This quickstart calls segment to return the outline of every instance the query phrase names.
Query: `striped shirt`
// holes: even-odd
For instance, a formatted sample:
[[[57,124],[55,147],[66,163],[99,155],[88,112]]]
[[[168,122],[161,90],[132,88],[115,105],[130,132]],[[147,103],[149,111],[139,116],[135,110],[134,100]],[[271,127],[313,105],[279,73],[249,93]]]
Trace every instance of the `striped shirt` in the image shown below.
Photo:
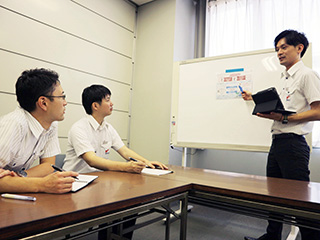
[[[53,122],[48,130],[45,130],[37,120],[28,112],[19,107],[16,110],[0,118],[0,168],[16,171],[25,170],[29,168],[35,160],[54,156],[60,153],[60,149],[58,139],[57,127],[57,122]]]

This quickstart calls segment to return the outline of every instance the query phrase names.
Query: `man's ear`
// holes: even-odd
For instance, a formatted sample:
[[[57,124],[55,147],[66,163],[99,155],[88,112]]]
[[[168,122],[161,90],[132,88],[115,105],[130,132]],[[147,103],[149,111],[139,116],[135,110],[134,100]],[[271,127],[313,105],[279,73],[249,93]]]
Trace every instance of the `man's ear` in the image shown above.
[[[41,109],[45,111],[47,111],[47,104],[48,102],[46,97],[42,96],[41,96],[36,103],[37,106]]]
[[[296,47],[300,55],[303,50],[304,48],[304,45],[302,44],[298,44]]]
[[[99,106],[100,106],[98,102],[93,102],[91,106],[92,108],[92,110],[97,110]]]

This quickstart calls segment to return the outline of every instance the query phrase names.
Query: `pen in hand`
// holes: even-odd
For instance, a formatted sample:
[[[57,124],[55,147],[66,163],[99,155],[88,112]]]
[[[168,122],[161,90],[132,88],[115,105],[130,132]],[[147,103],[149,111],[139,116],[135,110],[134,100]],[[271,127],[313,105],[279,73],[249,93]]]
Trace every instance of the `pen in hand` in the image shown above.
[[[51,163],[51,167],[57,171],[62,172],[66,171],[65,170],[59,167],[52,164]],[[78,180],[80,180],[75,176],[71,176],[74,178]]]
[[[131,157],[128,158],[131,160],[137,162],[142,162],[140,161],[139,161]],[[155,168],[156,169],[162,169],[162,168],[156,165]],[[145,167],[148,168],[152,168],[150,166],[146,165]]]
[[[135,162],[141,162],[131,157],[129,157],[129,159]]]
[[[144,163],[131,157],[129,157],[129,159],[135,162],[139,162]],[[144,167],[149,167],[147,165]]]

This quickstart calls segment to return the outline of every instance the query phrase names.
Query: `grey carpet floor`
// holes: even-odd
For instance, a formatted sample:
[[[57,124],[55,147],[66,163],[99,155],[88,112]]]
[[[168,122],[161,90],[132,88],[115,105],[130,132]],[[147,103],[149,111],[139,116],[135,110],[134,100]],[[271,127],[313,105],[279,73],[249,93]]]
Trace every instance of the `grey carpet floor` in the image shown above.
[[[267,221],[255,218],[207,207],[193,204],[193,209],[188,213],[187,232],[187,240],[243,240],[245,236],[258,237],[264,233],[267,225]],[[162,222],[158,222],[135,231],[133,239],[136,240],[161,240],[165,239],[165,226]],[[175,240],[179,240],[179,229],[180,225],[179,221],[176,221],[171,224],[170,233],[170,239]],[[284,224],[282,239],[285,240],[290,232],[290,226]],[[301,240],[300,233],[296,240]]]
[[[243,240],[245,236],[258,237],[264,233],[267,225],[267,221],[230,212],[216,209],[195,204],[193,204],[193,209],[188,213],[187,228],[187,240]],[[133,236],[133,240],[165,240],[165,226],[163,221],[157,222],[142,228],[135,231]],[[178,221],[173,221],[170,226],[170,240],[179,240],[180,222]],[[284,225],[282,236],[282,240],[286,240],[291,227],[287,225]],[[81,240],[93,240],[97,239],[97,234],[93,234],[91,235],[79,239]],[[300,232],[295,240],[301,240]],[[173,210],[179,206],[172,206]],[[140,219],[136,222],[139,223]]]

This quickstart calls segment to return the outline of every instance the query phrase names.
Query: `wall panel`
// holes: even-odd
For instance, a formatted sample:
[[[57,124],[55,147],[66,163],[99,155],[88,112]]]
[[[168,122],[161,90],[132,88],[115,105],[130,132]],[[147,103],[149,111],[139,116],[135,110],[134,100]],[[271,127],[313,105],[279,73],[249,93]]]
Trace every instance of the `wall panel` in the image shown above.
[[[132,55],[132,48],[133,32],[128,30],[104,17],[100,16],[89,10],[71,1],[65,1],[61,4],[62,1],[50,0],[42,1],[26,0],[22,1],[16,0],[2,0],[1,5],[9,10],[17,12],[16,14],[21,14],[27,17],[33,18],[35,21],[39,21],[52,27],[76,36],[83,39],[99,45],[112,51],[118,52],[130,58]]]
[[[6,49],[43,60],[51,62],[71,68],[94,74],[125,83],[130,84],[132,75],[132,60],[128,58],[79,39],[41,24],[34,21],[0,8],[0,26],[1,32],[7,33],[0,37],[0,47]],[[6,24],[11,21],[14,24]]]
[[[40,1],[36,0],[0,0],[0,102],[4,103],[0,109],[0,116],[12,111],[17,105],[15,94],[15,84],[18,77],[25,69],[38,68],[48,68],[59,72],[61,84],[67,96],[68,103],[64,122],[59,122],[59,139],[63,153],[65,154],[68,132],[73,123],[85,115],[81,102],[81,94],[84,88],[92,84],[102,84],[111,89],[114,106],[114,111],[110,120],[119,133],[122,139],[126,141],[128,137],[131,87],[132,75],[132,56],[134,40],[135,7],[124,0],[69,1],[55,0]]]
[[[17,79],[25,69],[40,68],[45,68],[54,70],[59,74],[62,87],[67,95],[67,101],[81,104],[81,94],[84,88],[92,84],[101,84],[109,88],[113,94],[111,99],[114,104],[115,109],[129,112],[130,89],[130,85],[124,84],[81,72],[69,69],[65,67],[55,65],[44,62],[4,51],[0,51],[0,66],[1,78],[0,91],[12,93],[15,93],[15,84]]]
[[[1,93],[0,91],[0,101],[1,105],[0,110],[0,116],[2,116],[14,110],[18,105],[16,101],[16,96],[11,94]]]
[[[134,32],[135,24],[135,8],[131,5],[126,2],[127,1],[111,0],[93,0],[89,1],[85,0],[74,0],[72,1],[82,5],[83,5],[94,11],[99,14],[106,17],[111,20],[133,32]]]

